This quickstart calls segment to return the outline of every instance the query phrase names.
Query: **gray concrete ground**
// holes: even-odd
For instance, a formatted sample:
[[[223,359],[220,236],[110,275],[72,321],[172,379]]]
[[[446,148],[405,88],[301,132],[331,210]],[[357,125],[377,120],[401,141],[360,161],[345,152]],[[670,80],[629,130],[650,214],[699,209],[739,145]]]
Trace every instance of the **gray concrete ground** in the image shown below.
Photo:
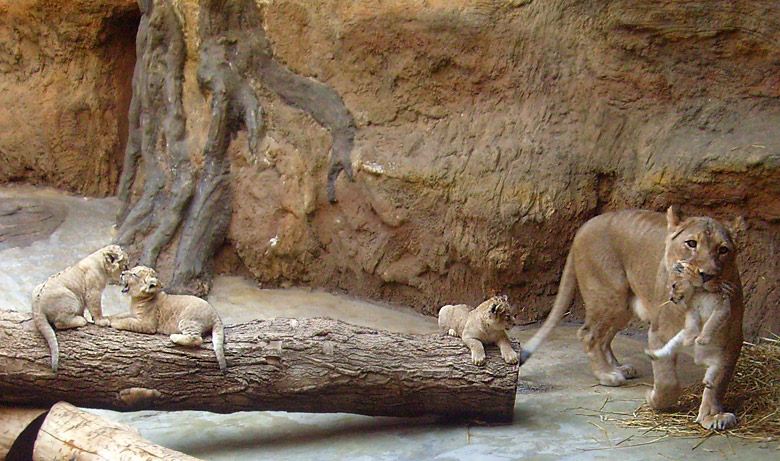
[[[760,460],[780,458],[777,444],[760,444],[720,435],[708,439],[671,437],[621,427],[609,419],[622,417],[639,406],[651,380],[650,365],[643,353],[643,341],[624,335],[615,340],[614,349],[619,358],[638,367],[642,376],[622,388],[597,387],[575,334],[576,326],[562,324],[521,371],[513,424],[494,426],[439,421],[430,417],[411,419],[370,417],[345,414],[313,414],[274,412],[248,412],[220,415],[202,412],[162,412],[150,411],[123,413],[92,410],[108,418],[131,424],[150,440],[201,458],[217,460],[320,460],[331,459],[354,460],[491,460],[527,458],[535,460],[588,459],[725,459]],[[29,293],[36,283],[110,241],[113,216],[117,203],[113,199],[87,200],[47,190],[0,187],[0,198],[31,196],[64,204],[69,211],[64,223],[48,238],[24,247],[0,249],[0,307],[29,312]],[[229,325],[257,318],[327,316],[371,327],[418,334],[436,334],[436,320],[409,310],[322,292],[303,289],[261,290],[248,280],[235,277],[219,277],[209,299]],[[103,297],[108,314],[127,310],[128,302],[116,287],[109,287]],[[701,370],[686,356],[678,365],[686,385],[700,379]],[[512,330],[513,337],[528,339],[535,328]],[[463,360],[470,359],[464,346]]]

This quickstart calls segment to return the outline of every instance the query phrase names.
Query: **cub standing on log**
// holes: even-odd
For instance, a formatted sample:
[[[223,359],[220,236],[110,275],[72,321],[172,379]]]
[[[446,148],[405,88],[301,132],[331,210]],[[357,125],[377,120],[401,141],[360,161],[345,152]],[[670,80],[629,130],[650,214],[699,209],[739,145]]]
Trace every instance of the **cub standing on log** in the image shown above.
[[[213,346],[221,371],[226,372],[226,364],[223,347],[224,341],[223,323],[215,309],[206,301],[198,297],[186,295],[169,295],[162,291],[162,286],[155,270],[145,266],[137,266],[122,273],[121,280],[124,285],[122,293],[129,293],[131,300],[131,311],[109,317],[111,327],[118,329],[148,334],[160,333],[169,335],[172,342],[184,346],[197,347],[203,343],[202,333],[211,332]]]
[[[438,315],[438,323],[441,331],[452,336],[459,336],[470,349],[473,363],[477,365],[484,365],[485,359],[484,344],[497,344],[506,363],[518,363],[518,356],[512,347],[506,331],[514,326],[512,315],[512,309],[507,300],[507,296],[493,296],[472,310],[466,304],[452,305],[446,305],[441,308]]]
[[[621,365],[612,352],[611,341],[635,314],[652,325],[647,338],[651,349],[659,349],[679,332],[684,323],[684,317],[675,309],[665,309],[661,306],[669,297],[675,264],[683,259],[691,266],[682,275],[704,299],[715,303],[720,296],[719,288],[725,284],[734,288],[728,295],[730,308],[723,326],[714,332],[710,344],[695,344],[695,362],[708,367],[712,385],[704,389],[697,420],[704,428],[722,430],[736,425],[736,415],[723,411],[720,401],[725,393],[741,349],[743,308],[742,287],[735,260],[736,250],[729,231],[717,220],[706,217],[693,217],[681,220],[671,206],[666,214],[644,211],[622,211],[604,214],[593,218],[582,226],[575,236],[563,272],[558,293],[552,311],[538,332],[526,343],[520,361],[527,361],[569,307],[578,286],[585,305],[585,322],[578,332],[594,374],[602,385],[619,386],[637,374],[631,365]],[[676,352],[669,356],[653,361],[654,387],[646,395],[648,404],[655,409],[667,409],[676,403],[681,391],[676,371]]]
[[[101,303],[102,293],[110,279],[116,279],[120,272],[127,267],[128,255],[117,245],[109,245],[93,253],[77,263],[51,276],[43,283],[35,287],[32,294],[32,312],[35,325],[47,342],[51,353],[51,371],[56,372],[58,368],[59,350],[57,339],[52,324],[58,329],[84,327],[88,321],[83,316],[85,308],[89,310],[95,324],[108,327],[109,321],[103,316]]]

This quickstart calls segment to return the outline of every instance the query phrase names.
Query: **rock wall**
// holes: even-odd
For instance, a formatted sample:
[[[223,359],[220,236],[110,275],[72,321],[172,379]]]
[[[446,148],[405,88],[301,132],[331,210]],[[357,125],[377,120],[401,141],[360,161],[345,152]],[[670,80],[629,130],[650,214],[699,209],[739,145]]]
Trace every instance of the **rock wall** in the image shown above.
[[[429,314],[447,302],[474,303],[495,292],[508,294],[532,321],[549,311],[565,256],[575,229],[588,218],[603,211],[633,207],[661,210],[674,203],[687,213],[721,217],[744,216],[749,224],[740,259],[748,309],[746,327],[749,336],[780,330],[778,281],[780,237],[780,6],[774,2],[721,0],[659,3],[642,1],[408,0],[344,2],[337,0],[158,0],[140,2],[173,9],[187,48],[181,74],[185,129],[182,140],[197,171],[204,171],[215,87],[197,74],[204,60],[203,46],[218,46],[258,102],[262,117],[260,137],[238,116],[228,149],[232,216],[216,269],[247,272],[265,286],[308,285],[412,305]],[[62,59],[72,67],[28,72],[36,78],[46,77],[69,89],[74,74],[107,75],[82,59]],[[36,173],[7,173],[2,162],[2,178],[36,178],[84,192],[103,193],[107,190],[59,179],[51,165]],[[75,128],[41,128],[28,137],[74,136],[107,140],[106,132]],[[219,41],[201,25],[204,8],[225,13]],[[293,89],[317,87],[339,100],[305,105]],[[347,109],[355,132],[345,138],[335,115],[328,109],[341,104]],[[110,163],[115,148],[92,150],[81,168]],[[0,152],[18,151],[14,165],[36,159],[36,150],[0,146]],[[0,84],[17,92],[35,83],[10,79],[20,71],[11,69]],[[133,180],[131,202],[142,195],[144,174]],[[163,255],[176,252],[177,236],[161,247]],[[263,46],[253,53],[240,50],[251,39]],[[87,157],[85,151],[69,146],[67,153]],[[86,12],[85,2],[62,2]],[[334,175],[334,165],[344,167],[347,174]],[[103,49],[96,40],[88,56]],[[4,17],[22,21],[5,8]],[[119,116],[99,125],[121,123]],[[157,150],[166,156],[164,139]],[[141,241],[136,253],[146,254]]]
[[[133,48],[139,15],[136,3],[130,0],[0,0],[0,108],[0,181],[24,181],[37,184],[46,184],[91,195],[104,196],[113,194],[116,187],[127,130],[127,109],[130,99],[130,79],[135,58]]]

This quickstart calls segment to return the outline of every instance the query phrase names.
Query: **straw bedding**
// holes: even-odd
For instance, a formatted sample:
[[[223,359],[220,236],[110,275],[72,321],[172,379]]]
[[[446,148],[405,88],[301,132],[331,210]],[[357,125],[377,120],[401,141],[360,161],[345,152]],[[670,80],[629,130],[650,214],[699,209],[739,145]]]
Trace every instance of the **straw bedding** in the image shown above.
[[[731,430],[725,432],[733,436],[760,441],[780,440],[780,337],[775,336],[771,338],[764,338],[757,344],[745,343],[736,366],[736,370],[723,401],[724,407],[737,415],[738,425]],[[654,412],[645,403],[635,411],[632,417],[620,420],[621,426],[665,432],[673,436],[706,436],[712,434],[695,422],[704,385],[699,383],[685,388],[677,406],[669,412]]]

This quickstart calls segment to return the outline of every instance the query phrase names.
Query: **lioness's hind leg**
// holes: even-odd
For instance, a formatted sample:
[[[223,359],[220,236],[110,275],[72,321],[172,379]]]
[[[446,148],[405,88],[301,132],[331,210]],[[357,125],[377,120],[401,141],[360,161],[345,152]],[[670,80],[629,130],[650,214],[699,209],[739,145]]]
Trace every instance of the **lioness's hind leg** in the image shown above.
[[[631,311],[626,309],[620,310],[606,310],[612,315],[606,318],[604,309],[595,315],[586,315],[586,322],[578,332],[578,336],[582,343],[591,365],[592,370],[599,383],[606,386],[620,386],[628,379],[637,376],[636,370],[630,365],[621,365],[615,357],[611,347],[611,343],[617,333],[627,324],[631,317]]]

